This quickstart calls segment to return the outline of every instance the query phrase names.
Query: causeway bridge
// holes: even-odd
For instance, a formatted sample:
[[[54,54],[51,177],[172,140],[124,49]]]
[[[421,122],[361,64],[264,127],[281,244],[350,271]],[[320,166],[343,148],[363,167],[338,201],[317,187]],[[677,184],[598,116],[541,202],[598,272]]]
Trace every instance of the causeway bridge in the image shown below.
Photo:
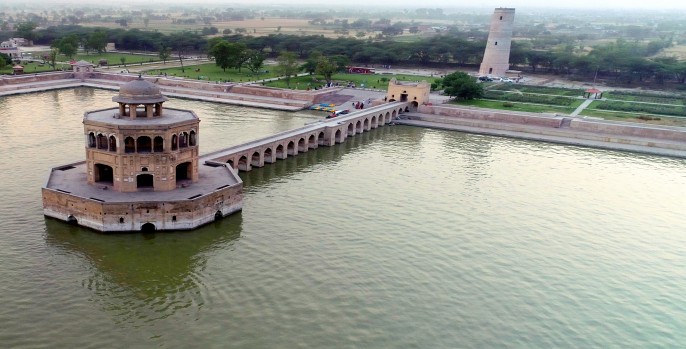
[[[212,165],[226,165],[238,171],[249,171],[254,167],[259,167],[275,162],[279,159],[285,159],[289,156],[293,156],[321,146],[331,146],[344,142],[346,138],[389,124],[399,115],[409,111],[412,106],[410,102],[390,102],[364,109],[354,111],[349,114],[339,116],[273,135],[203,155],[200,161]]]

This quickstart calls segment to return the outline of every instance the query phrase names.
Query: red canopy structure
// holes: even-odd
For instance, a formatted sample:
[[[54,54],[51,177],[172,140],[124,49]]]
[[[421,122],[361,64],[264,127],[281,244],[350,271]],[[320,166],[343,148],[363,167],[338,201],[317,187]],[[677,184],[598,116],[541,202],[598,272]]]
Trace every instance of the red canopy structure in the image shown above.
[[[590,88],[584,91],[584,98],[591,98],[592,94],[594,99],[601,99],[602,97],[602,91],[599,90],[595,88]]]

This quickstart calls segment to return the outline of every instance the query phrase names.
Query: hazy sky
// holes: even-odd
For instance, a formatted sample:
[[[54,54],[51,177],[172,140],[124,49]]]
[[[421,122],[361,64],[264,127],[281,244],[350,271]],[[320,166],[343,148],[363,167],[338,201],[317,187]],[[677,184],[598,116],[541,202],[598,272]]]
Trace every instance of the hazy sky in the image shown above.
[[[427,0],[423,1],[409,0],[377,0],[372,2],[365,0],[337,0],[325,2],[321,0],[183,0],[119,0],[111,3],[102,3],[107,6],[128,5],[139,3],[150,5],[155,3],[166,4],[175,3],[188,5],[197,4],[208,4],[221,5],[229,7],[238,4],[246,5],[255,4],[273,4],[298,6],[302,4],[338,7],[356,5],[367,5],[377,7],[398,7],[403,8],[436,7],[446,8],[453,7],[483,7],[492,8],[499,7],[530,8],[580,8],[587,9],[602,8],[629,9],[677,9],[686,10],[686,0],[657,0],[647,1],[625,0],[570,0],[562,1],[540,0],[485,0],[477,1],[455,0]],[[90,0],[7,0],[7,3],[56,4],[82,4],[97,5],[98,1]]]

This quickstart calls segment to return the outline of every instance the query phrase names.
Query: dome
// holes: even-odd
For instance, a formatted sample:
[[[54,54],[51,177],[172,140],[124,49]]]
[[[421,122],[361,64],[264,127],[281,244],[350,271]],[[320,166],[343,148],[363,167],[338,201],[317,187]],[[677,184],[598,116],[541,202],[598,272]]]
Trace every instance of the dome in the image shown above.
[[[130,104],[149,104],[167,101],[168,99],[162,95],[158,86],[145,80],[139,76],[138,78],[125,84],[120,87],[119,95],[112,98],[114,102]]]

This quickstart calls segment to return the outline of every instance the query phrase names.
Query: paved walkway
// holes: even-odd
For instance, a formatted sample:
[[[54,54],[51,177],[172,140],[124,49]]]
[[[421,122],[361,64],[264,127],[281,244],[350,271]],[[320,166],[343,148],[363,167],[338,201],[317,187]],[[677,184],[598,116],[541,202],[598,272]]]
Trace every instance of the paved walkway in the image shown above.
[[[594,99],[586,99],[585,101],[570,114],[570,116],[575,117],[577,116],[594,101],[596,100]]]

